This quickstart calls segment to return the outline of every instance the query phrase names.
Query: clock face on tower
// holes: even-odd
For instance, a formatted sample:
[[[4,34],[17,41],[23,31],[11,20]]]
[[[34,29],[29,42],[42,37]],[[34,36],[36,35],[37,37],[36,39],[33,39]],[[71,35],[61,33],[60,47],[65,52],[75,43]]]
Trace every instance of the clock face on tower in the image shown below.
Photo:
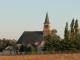
[[[44,28],[48,28],[48,25],[45,25]]]

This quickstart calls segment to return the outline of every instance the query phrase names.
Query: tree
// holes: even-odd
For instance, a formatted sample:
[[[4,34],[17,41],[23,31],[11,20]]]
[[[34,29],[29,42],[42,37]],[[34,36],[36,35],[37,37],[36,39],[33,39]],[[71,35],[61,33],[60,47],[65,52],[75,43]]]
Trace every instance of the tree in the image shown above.
[[[44,50],[47,51],[45,50],[50,51],[52,47],[51,44],[51,35],[48,35],[48,37],[46,41],[45,42],[44,46],[42,50]]]
[[[25,46],[22,44],[19,51],[22,52],[26,51],[25,50]]]
[[[4,39],[0,39],[0,51],[4,50],[7,46],[14,46],[16,44],[16,40],[7,39],[3,38]]]
[[[74,25],[75,30],[75,34],[77,34],[79,32],[78,25],[78,20],[75,21],[75,27]]]
[[[46,51],[44,50],[48,51],[59,50],[57,49],[61,46],[59,44],[60,40],[60,36],[59,36],[55,33],[57,33],[57,30],[54,29],[52,30],[50,35],[48,35],[48,38],[45,42],[44,47],[42,50],[43,50]]]
[[[61,45],[62,45],[60,50],[64,51],[67,50],[76,50],[75,40],[68,40],[64,39],[60,41]]]
[[[75,44],[77,49],[80,50],[80,34],[76,34],[75,37]]]
[[[52,29],[50,36],[51,35],[52,36],[56,35],[57,31],[56,29]]]
[[[71,32],[74,36],[74,19],[73,18],[70,26],[71,28]]]
[[[64,37],[67,41],[69,39],[69,35],[68,26],[68,22],[66,22],[66,24],[64,33]]]
[[[32,49],[29,45],[29,47],[27,47],[27,51],[30,52],[32,51]]]
[[[80,36],[78,26],[78,20],[75,21],[75,25],[74,23],[74,19],[73,19],[70,25],[70,27],[71,31],[68,31],[68,23],[66,23],[66,25],[64,35],[65,39],[61,41],[63,51],[64,50],[75,50],[73,49],[77,50],[75,49],[79,50],[80,48]]]

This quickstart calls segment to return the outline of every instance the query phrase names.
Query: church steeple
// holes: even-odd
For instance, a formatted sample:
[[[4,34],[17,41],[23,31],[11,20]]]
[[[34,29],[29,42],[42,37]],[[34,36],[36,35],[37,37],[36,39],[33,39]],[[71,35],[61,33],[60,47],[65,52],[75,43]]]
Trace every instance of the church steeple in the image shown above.
[[[49,20],[48,13],[47,11],[45,20],[44,24],[49,24]]]
[[[43,32],[43,36],[48,36],[50,33],[50,24],[48,14],[48,13],[47,11],[45,20],[44,25]]]

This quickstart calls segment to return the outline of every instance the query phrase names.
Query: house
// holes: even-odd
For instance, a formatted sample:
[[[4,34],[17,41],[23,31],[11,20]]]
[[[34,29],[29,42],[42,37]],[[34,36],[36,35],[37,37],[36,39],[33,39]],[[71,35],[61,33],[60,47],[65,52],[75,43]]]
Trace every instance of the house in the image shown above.
[[[41,45],[43,48],[42,42],[46,40],[48,35],[51,33],[50,26],[49,18],[48,15],[48,11],[46,14],[45,23],[44,21],[43,31],[24,31],[18,40],[16,44],[16,46],[20,49],[21,44],[23,43],[27,45],[32,44],[30,45],[34,44],[33,45],[35,44],[37,47],[39,51],[41,49]],[[40,48],[39,49],[39,47],[40,47]]]
[[[12,46],[9,46],[5,48],[2,52],[2,54],[15,54],[16,53],[16,49]]]
[[[43,49],[45,41],[42,41],[41,44],[40,43],[37,47],[37,53],[43,53],[42,49]]]

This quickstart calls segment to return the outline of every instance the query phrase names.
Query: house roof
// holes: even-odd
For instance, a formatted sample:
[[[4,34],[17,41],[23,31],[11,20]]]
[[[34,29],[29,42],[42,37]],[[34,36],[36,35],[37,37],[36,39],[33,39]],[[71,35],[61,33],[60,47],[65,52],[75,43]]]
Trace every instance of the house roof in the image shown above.
[[[41,42],[43,40],[43,36],[41,35],[43,35],[43,31],[24,31],[20,38],[18,40],[16,44],[29,43],[33,44],[37,41]]]
[[[4,49],[7,50],[17,50],[12,46],[8,46]]]

